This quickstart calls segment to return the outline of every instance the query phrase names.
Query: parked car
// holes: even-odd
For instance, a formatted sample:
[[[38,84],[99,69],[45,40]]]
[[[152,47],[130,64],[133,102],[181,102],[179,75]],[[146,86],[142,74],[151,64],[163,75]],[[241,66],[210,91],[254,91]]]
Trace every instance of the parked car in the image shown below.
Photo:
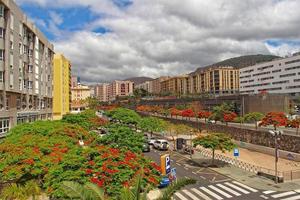
[[[149,146],[150,145],[154,145],[154,144],[157,139],[158,138],[150,138],[148,141]]]
[[[142,151],[145,152],[150,152],[150,145],[148,143],[144,143],[143,146],[143,147]]]
[[[216,122],[215,120],[208,120],[207,123],[212,124]]]
[[[158,149],[159,150],[168,150],[169,146],[168,142],[166,141],[168,140],[160,139],[158,141],[157,139],[154,143],[154,148]]]
[[[164,188],[170,185],[170,181],[168,177],[163,177],[160,182],[159,186],[157,187],[161,188]]]

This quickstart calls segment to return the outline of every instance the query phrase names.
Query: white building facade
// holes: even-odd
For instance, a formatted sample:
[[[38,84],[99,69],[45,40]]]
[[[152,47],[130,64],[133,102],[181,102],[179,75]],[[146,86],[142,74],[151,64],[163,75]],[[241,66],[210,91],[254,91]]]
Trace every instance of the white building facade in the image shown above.
[[[279,59],[272,61],[258,64],[240,69],[240,94],[255,94],[265,92],[269,93],[288,94],[292,96],[300,96],[300,54],[298,53],[292,56],[287,58]]]

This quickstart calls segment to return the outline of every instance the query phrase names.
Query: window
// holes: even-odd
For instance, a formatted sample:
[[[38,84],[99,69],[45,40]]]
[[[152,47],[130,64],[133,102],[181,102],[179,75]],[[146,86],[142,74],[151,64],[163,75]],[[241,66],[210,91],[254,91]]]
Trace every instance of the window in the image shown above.
[[[271,83],[274,85],[279,84],[289,83],[289,80],[285,80],[283,81],[279,81]]]
[[[32,87],[33,84],[33,81],[28,81],[28,89],[32,89],[33,85]]]
[[[33,65],[28,65],[28,72],[31,73],[33,72]]]
[[[22,79],[19,79],[19,90],[22,90],[23,88],[23,83]]]
[[[0,17],[4,17],[4,13],[5,9],[4,5],[0,5]]]
[[[300,66],[296,66],[294,67],[290,67],[285,69],[285,71],[297,69],[300,69]]]
[[[7,118],[1,118],[0,121],[0,134],[4,134],[8,132],[9,128],[9,119]]]
[[[14,27],[14,16],[12,13],[10,16],[10,27],[13,31]]]
[[[22,43],[19,43],[19,54],[22,55]]]
[[[0,50],[0,60],[4,60],[4,55],[5,57],[4,53],[5,55],[5,51],[1,49]]]
[[[25,45],[23,45],[23,53],[26,54],[27,54],[28,50],[28,47]]]
[[[286,74],[278,76],[281,77],[279,78],[286,77],[295,76],[296,74],[297,73],[292,73],[290,74]]]
[[[33,55],[33,50],[28,49],[30,50],[28,50],[29,57],[32,57]]]
[[[274,66],[272,65],[268,65],[270,66],[266,66],[258,68],[256,69],[258,70],[263,70],[268,68],[272,68]]]
[[[4,72],[2,71],[0,71],[0,82],[3,82],[4,80]]]
[[[10,49],[13,50],[13,41],[10,41]]]
[[[24,79],[23,84],[24,89],[26,89],[27,85],[27,81],[25,80]]]
[[[300,62],[300,59],[295,59],[297,60],[294,60],[290,61],[284,63],[286,64],[290,64],[298,62]]]
[[[281,71],[281,69],[277,69],[279,70],[273,70],[272,73],[282,72]]]
[[[5,29],[4,29],[0,27],[0,38],[4,38],[5,34]]]

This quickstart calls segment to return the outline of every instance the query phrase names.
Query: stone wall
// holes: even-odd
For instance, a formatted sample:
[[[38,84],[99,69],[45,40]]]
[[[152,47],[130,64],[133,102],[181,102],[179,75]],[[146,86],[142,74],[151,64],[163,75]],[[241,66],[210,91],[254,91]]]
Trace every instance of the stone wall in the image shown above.
[[[164,119],[172,122],[173,123],[183,123],[199,129],[202,130],[207,130],[213,132],[225,133],[231,136],[234,140],[252,144],[264,146],[274,148],[274,138],[271,134],[266,131],[259,131],[234,127],[227,126],[222,124],[208,124],[201,122],[197,122],[175,119],[174,117],[173,119],[167,118],[162,118]],[[300,153],[300,138],[299,136],[287,135],[283,135],[282,134],[281,139],[278,143],[279,145],[279,149],[286,151],[298,153]]]

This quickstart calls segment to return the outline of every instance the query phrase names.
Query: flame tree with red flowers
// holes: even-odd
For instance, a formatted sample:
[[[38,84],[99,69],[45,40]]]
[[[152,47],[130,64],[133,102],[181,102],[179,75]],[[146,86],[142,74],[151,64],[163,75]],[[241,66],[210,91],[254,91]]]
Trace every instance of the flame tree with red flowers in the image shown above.
[[[300,118],[296,118],[296,119],[289,120],[286,125],[286,127],[296,128],[296,134],[298,135],[300,124]]]
[[[200,119],[204,119],[205,120],[205,124],[207,120],[212,114],[212,113],[208,111],[199,111],[198,114],[198,118]]]
[[[288,121],[287,117],[286,116],[283,112],[269,112],[268,114],[263,117],[259,125],[260,126],[268,126],[270,125],[274,127],[274,130],[281,126],[286,126]]]
[[[195,117],[195,114],[193,110],[191,109],[186,109],[182,111],[181,114],[182,117],[186,117],[185,118],[190,120],[191,117]]]
[[[234,120],[237,116],[237,114],[233,112],[228,112],[223,114],[223,119],[227,126],[228,126],[228,122],[233,122]]]

